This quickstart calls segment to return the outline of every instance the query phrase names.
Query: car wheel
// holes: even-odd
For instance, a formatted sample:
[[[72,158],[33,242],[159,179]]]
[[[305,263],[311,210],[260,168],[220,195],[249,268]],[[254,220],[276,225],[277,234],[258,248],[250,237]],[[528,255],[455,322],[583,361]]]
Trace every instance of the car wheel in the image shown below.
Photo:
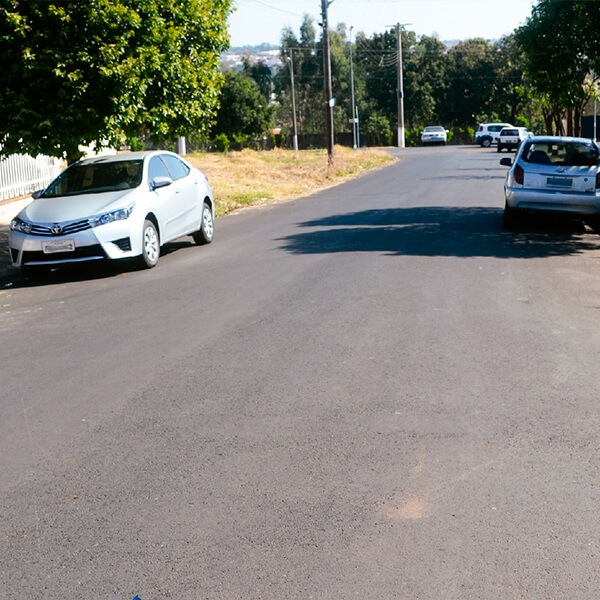
[[[505,201],[505,205],[503,219],[503,225],[502,223],[504,229],[513,229],[516,223],[516,219],[515,210],[509,206]]]
[[[481,143],[482,147],[487,148],[489,148],[490,147],[492,142],[491,138],[487,137],[485,138],[483,138]]]
[[[160,245],[159,236],[156,227],[152,221],[146,219],[144,222],[142,236],[142,253],[140,257],[140,265],[145,268],[153,268],[157,263],[160,256]]]
[[[194,241],[199,245],[207,244],[212,242],[214,233],[214,222],[210,206],[204,201],[202,209],[202,220],[200,229],[192,234]]]
[[[502,147],[499,143],[497,147],[497,151],[498,153],[502,152]]]

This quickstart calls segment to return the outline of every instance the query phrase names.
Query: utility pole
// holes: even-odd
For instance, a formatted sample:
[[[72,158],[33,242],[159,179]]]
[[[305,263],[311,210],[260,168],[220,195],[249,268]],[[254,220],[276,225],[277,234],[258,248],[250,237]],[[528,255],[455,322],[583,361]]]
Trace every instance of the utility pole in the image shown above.
[[[396,26],[398,53],[398,79],[397,98],[398,108],[397,106],[398,115],[397,144],[398,148],[405,148],[404,110],[403,95],[403,70],[402,57],[401,24],[397,22]]]
[[[298,143],[297,120],[296,115],[295,92],[294,74],[293,55],[293,50],[291,47],[289,50],[290,54],[289,58],[290,62],[291,82],[292,103],[293,121],[293,128],[294,132],[293,137],[293,147],[294,151],[298,151]]]
[[[351,96],[352,118],[353,140],[353,146],[356,150],[357,146],[357,124],[355,102],[354,78],[353,69],[352,42],[352,35],[353,25],[350,28],[350,65],[351,87]]]
[[[328,19],[327,11],[329,6],[334,0],[321,0],[322,8],[322,26],[323,30],[322,41],[323,51],[326,112],[327,138],[328,165],[332,167],[334,160],[334,129],[333,108],[335,104],[332,91],[331,66],[329,36]]]

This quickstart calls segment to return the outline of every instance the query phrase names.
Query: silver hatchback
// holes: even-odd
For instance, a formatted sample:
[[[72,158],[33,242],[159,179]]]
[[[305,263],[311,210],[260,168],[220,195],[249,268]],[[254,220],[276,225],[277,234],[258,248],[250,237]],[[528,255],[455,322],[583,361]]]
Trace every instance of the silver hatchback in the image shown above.
[[[504,227],[509,228],[513,227],[519,214],[528,213],[560,213],[567,217],[575,217],[584,221],[596,231],[600,232],[600,150],[594,141],[589,139],[569,137],[540,136],[530,138],[524,141],[517,152],[514,162],[509,158],[501,159],[500,164],[511,167],[507,174],[504,188],[505,192]]]

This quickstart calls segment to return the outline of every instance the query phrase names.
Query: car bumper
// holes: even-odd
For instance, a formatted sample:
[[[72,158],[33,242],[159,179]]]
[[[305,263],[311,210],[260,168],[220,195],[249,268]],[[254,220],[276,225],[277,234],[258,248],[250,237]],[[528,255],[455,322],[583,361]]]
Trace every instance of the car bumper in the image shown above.
[[[567,194],[563,192],[534,190],[506,187],[505,192],[506,202],[509,208],[526,211],[542,211],[570,213],[585,216],[593,216],[600,215],[600,195],[591,193]]]
[[[9,249],[13,266],[18,267],[52,265],[108,259],[130,258],[139,255],[141,251],[139,240],[135,242],[131,233],[132,228],[129,220],[123,220],[63,236],[41,236],[28,234],[17,231],[11,231],[9,235]],[[55,248],[49,248],[49,244],[54,244]]]
[[[442,136],[437,136],[435,137],[425,137],[421,138],[421,140],[423,144],[432,143],[446,143],[447,139]]]

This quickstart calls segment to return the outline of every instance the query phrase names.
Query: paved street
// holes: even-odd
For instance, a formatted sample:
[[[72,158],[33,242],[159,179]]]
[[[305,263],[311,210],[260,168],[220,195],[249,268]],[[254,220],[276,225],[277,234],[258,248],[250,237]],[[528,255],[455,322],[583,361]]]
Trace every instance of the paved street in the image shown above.
[[[148,271],[71,271],[36,283],[14,278],[0,288],[0,332],[4,346],[0,368],[0,600],[139,599],[505,600],[595,599],[600,589],[600,417],[598,371],[600,352],[600,237],[578,226],[526,225],[517,232],[502,231],[503,177],[497,151],[470,147],[399,149],[397,163],[338,187],[296,201],[244,211],[217,220],[214,244],[199,248],[186,239],[169,246],[156,269]]]

